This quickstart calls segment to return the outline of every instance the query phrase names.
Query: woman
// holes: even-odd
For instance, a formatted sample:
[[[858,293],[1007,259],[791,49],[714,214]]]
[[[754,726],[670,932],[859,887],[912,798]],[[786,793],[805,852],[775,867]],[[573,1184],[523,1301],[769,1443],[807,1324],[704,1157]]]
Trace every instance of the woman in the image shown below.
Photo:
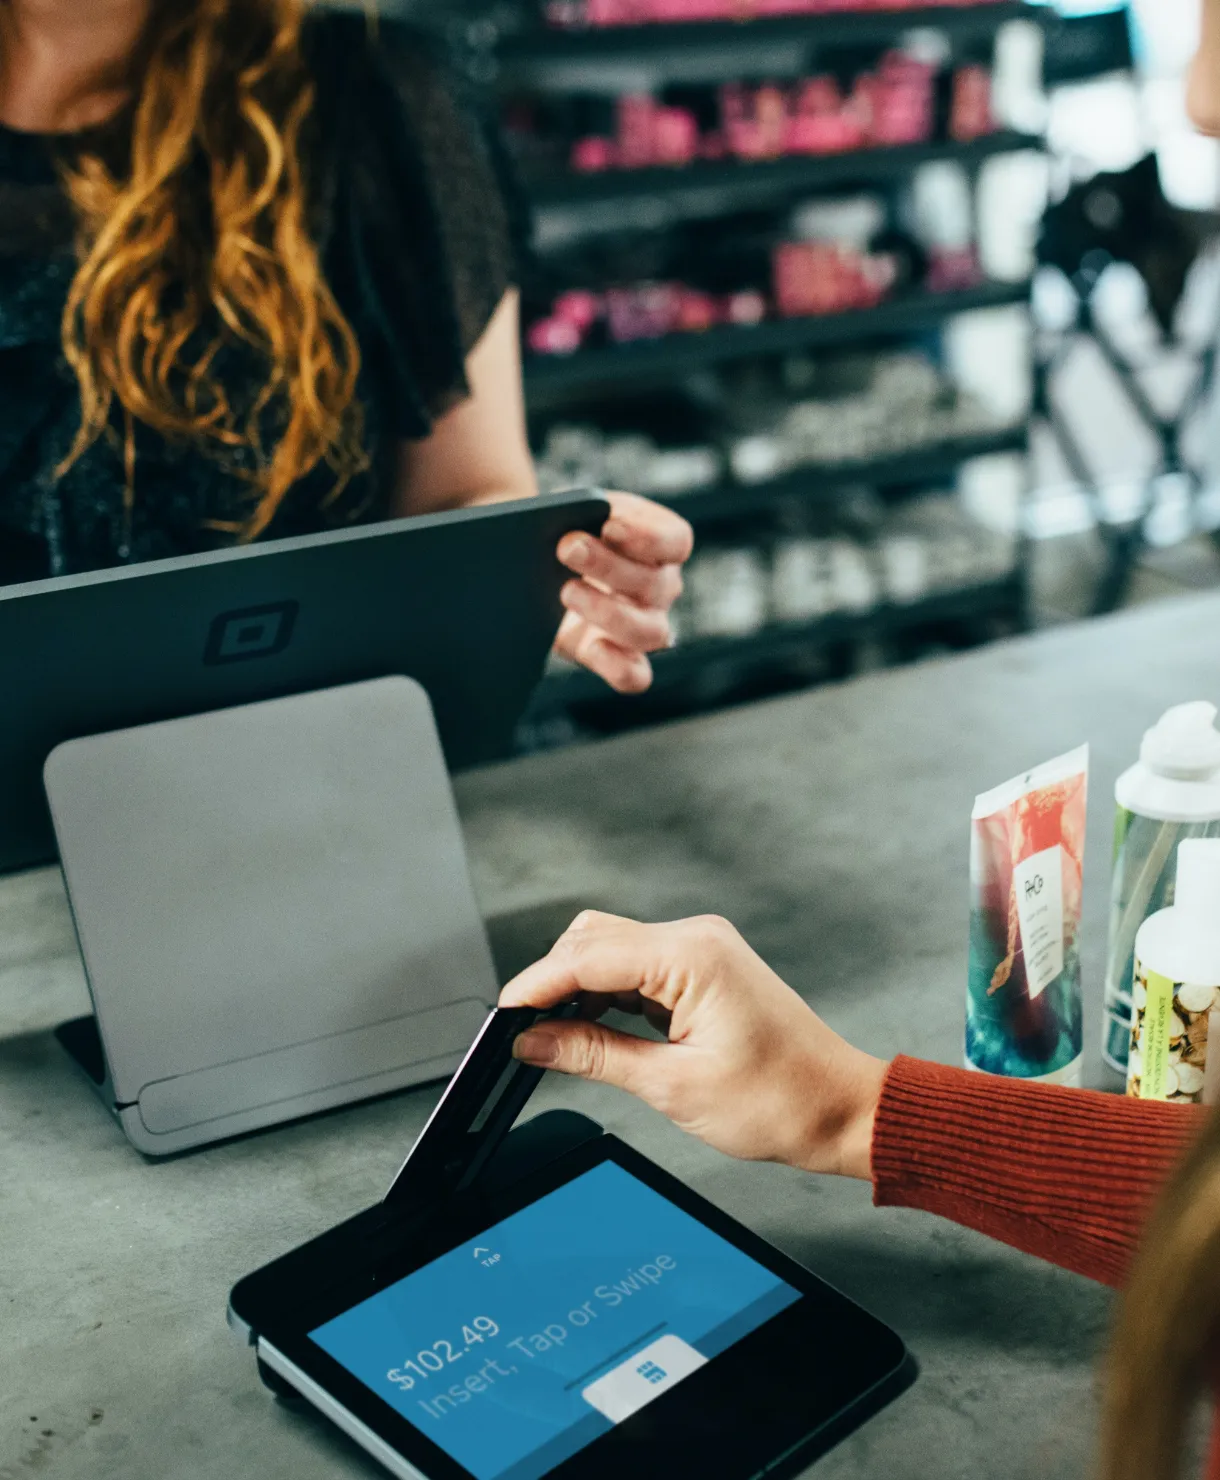
[[[536,490],[524,427],[509,205],[500,189],[495,144],[435,56],[415,33],[359,15],[313,11],[297,0],[0,0],[0,583],[533,494]],[[558,553],[577,578],[567,583],[558,649],[627,693],[648,687],[648,653],[669,644],[668,615],[692,541],[685,520],[642,499],[618,494],[601,538],[569,535]]]
[[[1128,1284],[1110,1365],[1102,1470],[1103,1480],[1173,1480],[1178,1474],[1189,1409],[1203,1384],[1215,1378],[1214,1354],[1220,1347],[1220,1118],[1186,1107],[998,1078],[904,1058],[887,1065],[844,1042],[756,956],[728,923],[711,917],[657,926],[586,912],[546,956],[503,989],[501,1005],[547,1007],[586,993],[594,1015],[607,1005],[643,1013],[666,1033],[666,1043],[619,1033],[591,1020],[544,1024],[520,1036],[515,1053],[523,1061],[624,1088],[728,1155],[873,1181],[875,1203],[931,1211],[1099,1281]],[[1150,1221],[1147,1212],[1162,1180],[1186,1152]],[[1216,1443],[1206,1477],[1220,1480],[1220,1447]]]

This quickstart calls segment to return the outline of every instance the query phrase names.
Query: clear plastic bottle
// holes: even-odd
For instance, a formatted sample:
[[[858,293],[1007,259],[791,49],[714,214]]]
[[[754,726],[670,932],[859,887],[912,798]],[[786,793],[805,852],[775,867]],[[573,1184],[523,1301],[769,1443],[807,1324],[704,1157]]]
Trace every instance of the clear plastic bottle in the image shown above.
[[[1220,1082],[1220,839],[1187,839],[1179,844],[1175,904],[1147,918],[1138,930],[1135,949],[1134,1012],[1126,1092],[1135,1097],[1187,1103],[1215,1103]],[[1217,1042],[1217,1052],[1209,1056],[1209,1039]]]
[[[1185,839],[1220,838],[1220,733],[1215,729],[1216,705],[1200,701],[1174,706],[1143,737],[1139,761],[1120,776],[1115,789],[1117,807],[1102,1042],[1103,1057],[1115,1070],[1126,1075],[1131,1032],[1135,942],[1137,933],[1147,917],[1173,904],[1179,844]]]

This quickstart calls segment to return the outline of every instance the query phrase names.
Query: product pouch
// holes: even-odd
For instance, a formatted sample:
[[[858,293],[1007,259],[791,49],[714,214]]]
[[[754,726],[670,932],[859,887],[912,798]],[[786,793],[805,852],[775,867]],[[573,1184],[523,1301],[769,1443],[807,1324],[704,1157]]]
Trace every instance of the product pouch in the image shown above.
[[[965,1041],[966,1067],[1016,1077],[1078,1084],[1082,1049],[1082,1015],[1078,937],[1081,909],[1089,747],[1082,746],[977,797],[972,811],[970,944]]]

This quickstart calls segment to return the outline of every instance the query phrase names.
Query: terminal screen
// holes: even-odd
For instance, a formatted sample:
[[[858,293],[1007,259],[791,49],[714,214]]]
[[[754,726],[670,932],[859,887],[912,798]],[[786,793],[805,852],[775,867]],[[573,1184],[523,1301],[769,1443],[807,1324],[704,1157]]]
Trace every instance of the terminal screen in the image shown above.
[[[800,1298],[798,1291],[616,1164],[606,1161],[311,1332],[312,1340],[479,1480],[537,1480]]]

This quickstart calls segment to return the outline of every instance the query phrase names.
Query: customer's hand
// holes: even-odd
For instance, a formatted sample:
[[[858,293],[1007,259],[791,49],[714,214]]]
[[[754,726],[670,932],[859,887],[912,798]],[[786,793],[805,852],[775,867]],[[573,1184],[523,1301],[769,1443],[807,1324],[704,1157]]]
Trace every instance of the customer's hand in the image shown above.
[[[567,610],[555,646],[556,653],[590,669],[620,693],[641,693],[651,685],[652,671],[647,654],[671,646],[669,611],[682,590],[681,568],[693,550],[693,533],[687,521],[665,507],[632,494],[611,493],[609,517],[599,539],[579,532],[565,536],[558,548],[559,560],[579,577],[566,584],[561,597]]]
[[[551,1021],[521,1035],[515,1049],[518,1059],[617,1086],[640,1097],[684,1129],[723,1152],[740,1158],[775,1161],[810,1170],[869,1178],[872,1127],[886,1065],[842,1040],[755,954],[732,926],[713,916],[654,926],[588,911],[579,916],[547,956],[506,985],[500,1005],[550,1007],[584,994],[593,1016],[610,1007],[642,1012],[668,1035],[666,1044],[614,1031],[593,1020]]]

